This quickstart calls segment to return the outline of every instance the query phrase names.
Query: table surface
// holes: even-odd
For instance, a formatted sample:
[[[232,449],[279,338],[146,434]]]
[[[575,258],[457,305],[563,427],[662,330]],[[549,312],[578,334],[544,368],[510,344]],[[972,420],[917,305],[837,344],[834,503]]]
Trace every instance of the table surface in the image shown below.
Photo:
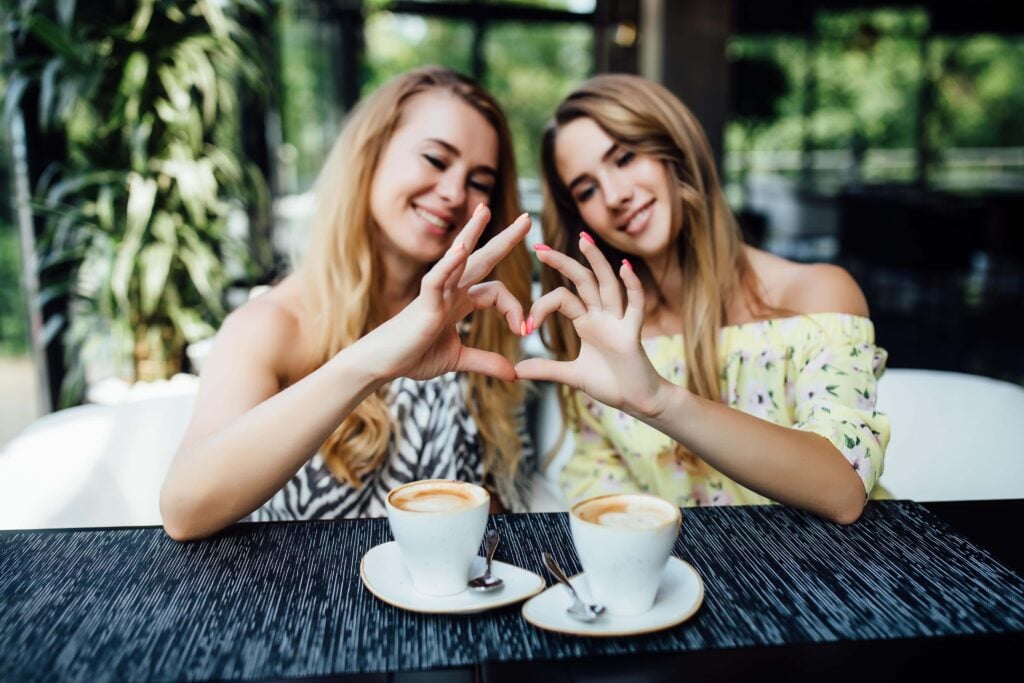
[[[674,553],[694,565],[705,579],[706,601],[693,619],[668,631],[634,638],[585,639],[542,632],[522,621],[518,605],[472,616],[421,615],[404,612],[373,599],[358,580],[358,560],[367,549],[390,539],[385,520],[237,525],[214,539],[185,545],[173,542],[158,528],[0,532],[0,680],[470,680],[661,680],[680,669],[728,678],[775,672],[808,680],[828,671],[833,679],[897,678],[930,668],[976,674],[978,661],[1011,660],[1024,642],[1024,590],[1019,533],[1023,501],[919,504],[897,501],[871,504],[858,524],[843,528],[783,506],[689,509]],[[542,574],[538,553],[548,548],[570,572],[577,569],[564,514],[496,515],[491,521],[504,535],[497,557]],[[898,663],[878,670],[885,657]]]

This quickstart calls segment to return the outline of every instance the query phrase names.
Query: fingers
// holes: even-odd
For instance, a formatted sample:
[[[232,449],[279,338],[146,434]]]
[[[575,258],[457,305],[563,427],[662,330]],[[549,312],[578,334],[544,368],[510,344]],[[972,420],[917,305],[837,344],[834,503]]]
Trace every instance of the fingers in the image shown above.
[[[498,353],[467,347],[463,347],[460,351],[459,358],[454,369],[458,371],[475,372],[509,382],[517,380],[516,372],[510,361]]]
[[[468,222],[455,238],[452,246],[460,244],[466,249],[467,253],[472,253],[475,248],[478,241],[489,221],[491,216],[489,208],[483,204],[478,204]]]
[[[638,330],[642,327],[645,313],[645,296],[641,281],[633,270],[632,266],[627,259],[623,259],[619,269],[619,274],[626,288],[627,304],[623,320]]]
[[[531,309],[526,332],[531,334],[534,329],[540,328],[546,318],[554,312],[559,311],[571,320],[575,320],[587,313],[587,309],[579,298],[565,287],[559,287],[540,297],[534,304]]]
[[[448,281],[462,272],[467,260],[468,253],[462,243],[456,242],[445,254],[427,273],[421,281],[421,294],[428,296],[438,304],[443,298]]]
[[[522,361],[515,365],[514,369],[516,377],[520,379],[539,380],[556,382],[567,385],[573,388],[580,388],[576,376],[576,367],[575,362],[556,361],[540,358],[531,358]]]
[[[597,281],[601,300],[605,309],[620,318],[623,313],[622,290],[614,271],[602,252],[595,244],[592,237],[587,232],[580,232],[580,249],[589,262]]]
[[[467,264],[466,270],[460,282],[460,286],[467,286],[479,282],[489,274],[496,264],[502,260],[526,235],[530,231],[531,221],[528,213],[523,213],[512,224],[497,234],[485,245],[471,255]]]
[[[543,244],[535,244],[534,248],[541,263],[553,268],[573,282],[580,298],[587,308],[593,307],[597,308],[601,307],[601,299],[594,273],[574,259]]]
[[[472,286],[468,291],[468,298],[474,310],[494,307],[505,316],[511,330],[516,334],[526,335],[526,326],[521,303],[507,288],[503,283],[496,281],[490,281]]]

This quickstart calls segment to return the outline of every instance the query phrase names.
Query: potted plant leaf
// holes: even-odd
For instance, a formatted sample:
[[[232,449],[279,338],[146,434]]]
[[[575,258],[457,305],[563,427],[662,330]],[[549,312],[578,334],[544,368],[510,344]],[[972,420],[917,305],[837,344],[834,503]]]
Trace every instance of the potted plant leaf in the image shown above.
[[[229,217],[267,194],[261,172],[240,160],[238,85],[260,90],[267,81],[263,46],[247,28],[246,18],[263,11],[258,3],[239,0],[115,0],[106,4],[23,0],[6,18],[16,55],[6,65],[5,111],[12,112],[29,84],[38,85],[40,125],[64,129],[68,146],[66,160],[48,171],[35,189],[34,210],[45,217],[45,230],[40,241],[40,269],[52,271],[41,297],[69,296],[68,315],[47,321],[46,329],[64,334],[68,371],[62,392],[63,404],[81,395],[87,371],[95,375],[98,367],[133,381],[168,377],[180,368],[185,344],[210,336],[225,316],[226,261],[246,262],[247,250],[228,234]],[[17,46],[31,42],[34,48],[19,54]]]

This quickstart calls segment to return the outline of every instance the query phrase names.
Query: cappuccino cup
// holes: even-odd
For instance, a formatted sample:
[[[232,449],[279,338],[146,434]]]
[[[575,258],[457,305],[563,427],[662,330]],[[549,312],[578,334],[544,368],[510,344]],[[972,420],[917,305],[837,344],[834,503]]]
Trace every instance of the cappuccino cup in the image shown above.
[[[659,497],[643,494],[613,494],[587,499],[576,503],[570,510],[570,527],[574,544],[593,600],[604,605],[610,615],[626,616],[644,613],[652,607],[665,569],[681,527],[681,512],[677,506]]]
[[[490,494],[482,487],[465,482],[450,480],[422,480],[401,485],[390,491],[385,501],[389,524],[414,587],[418,592],[433,596],[453,595],[466,590],[470,572],[484,533],[490,504]]]

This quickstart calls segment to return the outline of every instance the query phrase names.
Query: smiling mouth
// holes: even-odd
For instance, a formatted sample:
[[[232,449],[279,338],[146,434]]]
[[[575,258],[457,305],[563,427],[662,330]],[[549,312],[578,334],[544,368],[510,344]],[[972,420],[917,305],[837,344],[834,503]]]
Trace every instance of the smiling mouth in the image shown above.
[[[625,223],[619,226],[619,230],[629,233],[634,228],[642,224],[647,220],[653,208],[656,199],[652,199],[646,204],[634,212]]]
[[[437,228],[438,230],[446,232],[454,228],[454,224],[446,222],[442,218],[431,212],[417,206],[413,206],[415,213],[429,224]]]

